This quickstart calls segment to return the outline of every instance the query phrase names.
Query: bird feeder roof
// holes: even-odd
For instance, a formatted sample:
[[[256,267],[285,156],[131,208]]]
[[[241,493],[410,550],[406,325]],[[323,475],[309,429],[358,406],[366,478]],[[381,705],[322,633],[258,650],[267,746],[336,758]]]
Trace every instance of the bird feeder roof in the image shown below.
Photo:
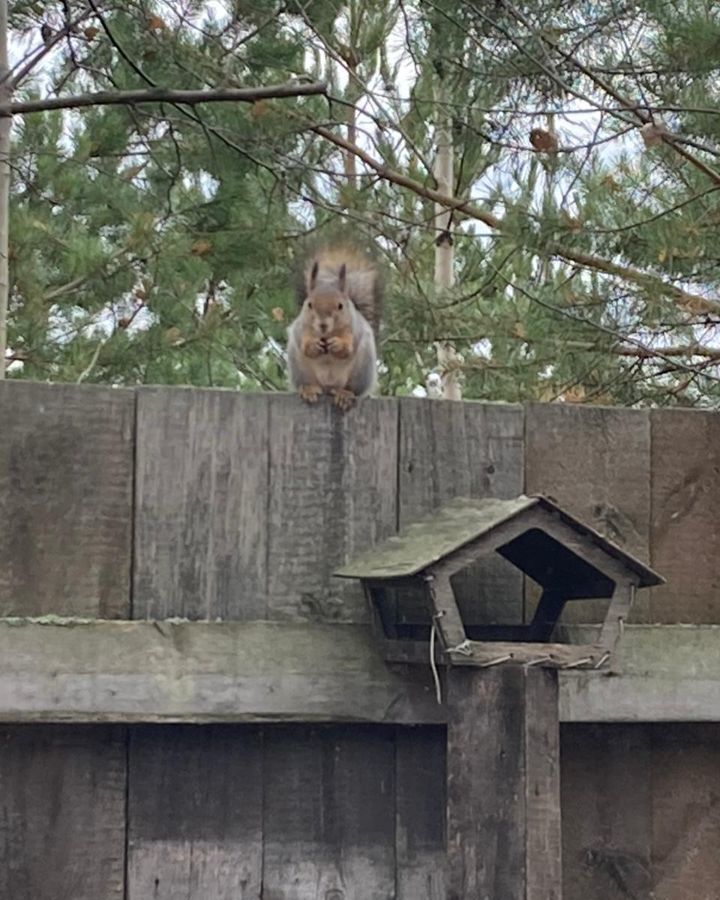
[[[428,569],[456,551],[509,521],[528,514],[532,510],[540,509],[550,515],[557,516],[585,540],[597,546],[608,555],[626,566],[638,580],[640,588],[663,583],[664,579],[648,567],[594,530],[568,514],[556,504],[545,497],[521,495],[513,499],[484,499],[476,500],[457,498],[430,515],[409,525],[398,534],[381,543],[335,572],[338,577],[372,580],[380,580],[410,577]]]

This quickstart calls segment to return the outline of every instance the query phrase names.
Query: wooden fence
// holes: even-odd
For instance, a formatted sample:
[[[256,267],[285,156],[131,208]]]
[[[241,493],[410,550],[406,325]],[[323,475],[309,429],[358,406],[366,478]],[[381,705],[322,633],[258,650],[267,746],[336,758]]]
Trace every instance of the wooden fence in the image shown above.
[[[330,577],[336,565],[453,496],[499,496],[544,492],[664,574],[668,584],[640,596],[629,631],[626,674],[594,681],[565,679],[562,751],[565,900],[716,900],[720,873],[720,610],[717,585],[720,574],[720,414],[692,411],[644,411],[551,405],[520,406],[393,399],[367,401],[345,418],[326,406],[307,410],[292,396],[158,388],[131,389],[0,383],[0,722],[0,858],[1,900],[238,900],[438,900],[444,896],[444,725],[425,671],[385,667],[374,651],[359,591]],[[522,607],[527,599],[518,580],[506,583],[508,601]],[[200,623],[147,622],[175,618],[207,621]],[[110,624],[80,623],[77,619],[123,620]]]

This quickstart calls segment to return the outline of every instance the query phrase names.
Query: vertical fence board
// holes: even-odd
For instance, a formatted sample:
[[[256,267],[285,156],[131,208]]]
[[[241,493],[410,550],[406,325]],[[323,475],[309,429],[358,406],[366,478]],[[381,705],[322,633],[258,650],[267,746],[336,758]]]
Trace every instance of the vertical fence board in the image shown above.
[[[260,897],[262,878],[262,737],[260,729],[248,726],[156,726],[132,729],[129,759],[128,858],[127,900],[234,900]]]
[[[134,614],[136,618],[182,616],[194,619],[217,618],[240,620],[264,617],[266,586],[268,459],[268,396],[223,391],[152,388],[138,391]]]
[[[646,727],[638,725],[572,725],[562,725],[561,742],[561,793],[563,837],[563,900],[651,900],[652,791],[650,746]]]
[[[317,730],[308,726],[268,728],[266,732],[264,777],[263,868],[264,900],[323,900],[336,887],[339,877],[336,853],[327,835],[323,812],[323,742]]]
[[[270,510],[268,608],[271,619],[311,619],[359,622],[368,620],[366,605],[358,585],[331,578],[335,568],[396,531],[397,438],[397,404],[391,400],[365,400],[349,413],[344,415],[325,401],[310,409],[294,396],[273,397],[270,430]]]
[[[264,859],[264,900],[387,900],[395,894],[395,835],[394,730],[353,726],[346,728],[273,728],[266,731]]]
[[[15,900],[123,900],[124,894],[126,747],[124,729],[101,726],[26,726],[0,726],[0,897]]]
[[[525,769],[524,738],[525,720],[525,672],[519,668],[472,669],[457,667],[448,674],[447,790],[448,899],[453,900],[481,897],[503,898],[507,900],[525,900],[526,868]]]
[[[0,383],[0,610],[0,615],[39,615],[50,613],[117,618],[127,616],[129,608],[134,412],[134,392],[101,387],[54,385],[7,381]]]
[[[653,815],[653,900],[717,900],[720,882],[720,730],[720,723],[703,724],[669,724],[642,726],[648,730],[652,739]]]
[[[524,477],[524,416],[522,406],[427,400],[404,399],[400,401],[399,522],[403,525],[431,512],[455,497],[483,498],[487,497],[510,498],[522,493]],[[522,577],[518,570],[497,555],[471,565],[453,581],[465,624],[519,624],[522,620]]]
[[[551,495],[561,505],[627,551],[645,561],[649,561],[650,481],[650,421],[648,412],[588,406],[580,407],[563,404],[536,405],[526,408],[526,493]],[[603,601],[570,603],[562,617],[565,622],[595,622],[603,620],[607,605]],[[648,614],[647,592],[643,592],[634,606],[630,621],[646,621]]]
[[[446,854],[445,829],[446,799],[446,732],[444,728],[420,727],[416,728],[398,728],[396,734],[396,788],[397,792],[396,815],[396,900],[446,900],[445,884]]]
[[[526,764],[526,836],[527,900],[562,900],[562,833],[560,799],[560,747],[558,709],[558,674],[556,670],[541,669],[534,672],[526,679],[525,742]]]
[[[455,496],[511,498],[521,493],[523,486],[523,411],[521,406],[482,403],[402,399],[400,403],[400,504],[399,511],[400,523],[404,524],[432,511]]]
[[[718,509],[720,505],[720,415],[716,412],[688,410],[654,410],[652,414],[652,564],[667,580],[667,585],[652,590],[653,621],[669,623],[686,622],[719,624],[720,620],[720,604],[717,599],[720,588],[720,529],[718,525]]]

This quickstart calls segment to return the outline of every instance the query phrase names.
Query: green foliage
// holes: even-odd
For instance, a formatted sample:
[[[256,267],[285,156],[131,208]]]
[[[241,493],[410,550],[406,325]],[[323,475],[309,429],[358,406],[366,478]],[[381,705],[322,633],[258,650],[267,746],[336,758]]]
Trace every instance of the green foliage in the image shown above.
[[[376,246],[388,277],[381,385],[387,394],[418,392],[437,368],[437,341],[450,341],[457,351],[465,396],[507,400],[558,399],[580,402],[717,405],[720,394],[720,256],[715,235],[720,215],[720,114],[716,86],[720,57],[720,13],[704,0],[575,3],[553,0],[430,3],[359,0],[281,5],[271,0],[233,0],[177,4],[132,1],[119,7],[105,3],[102,22],[78,1],[66,5],[78,28],[44,59],[45,69],[21,86],[22,97],[145,88],[151,85],[187,89],[272,84],[298,77],[326,79],[333,99],[315,97],[237,105],[101,107],[18,117],[13,133],[10,376],[124,383],[168,382],[276,389],[285,383],[280,349],[294,308],[290,272],[306,238],[337,234],[341,226]],[[421,191],[432,186],[436,123],[448,125],[454,149],[455,193],[502,222],[500,229],[457,212],[453,221],[456,287],[443,293],[434,286],[435,208]],[[315,123],[356,142],[381,165],[417,183],[415,192],[382,177],[315,134]],[[12,3],[12,28],[24,47],[35,42],[43,20],[56,31],[65,23],[37,3]],[[643,143],[637,110],[690,143]],[[537,128],[556,133],[561,152],[533,151],[529,132]]]

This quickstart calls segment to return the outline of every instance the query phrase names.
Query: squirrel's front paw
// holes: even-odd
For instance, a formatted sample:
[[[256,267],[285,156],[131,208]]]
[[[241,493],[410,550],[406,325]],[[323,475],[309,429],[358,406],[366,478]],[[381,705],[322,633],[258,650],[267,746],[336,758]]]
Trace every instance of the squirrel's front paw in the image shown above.
[[[315,340],[310,340],[305,342],[303,349],[305,356],[312,358],[316,358],[326,352],[326,342],[322,339]]]
[[[315,403],[322,394],[322,388],[318,385],[301,385],[298,389],[298,393],[302,400],[308,403]]]
[[[356,397],[352,391],[345,389],[333,389],[331,393],[333,397],[333,404],[343,411],[347,411],[351,409],[355,403]]]
[[[348,339],[342,337],[334,336],[327,339],[326,344],[328,352],[337,358],[345,359],[351,355],[351,346]]]

